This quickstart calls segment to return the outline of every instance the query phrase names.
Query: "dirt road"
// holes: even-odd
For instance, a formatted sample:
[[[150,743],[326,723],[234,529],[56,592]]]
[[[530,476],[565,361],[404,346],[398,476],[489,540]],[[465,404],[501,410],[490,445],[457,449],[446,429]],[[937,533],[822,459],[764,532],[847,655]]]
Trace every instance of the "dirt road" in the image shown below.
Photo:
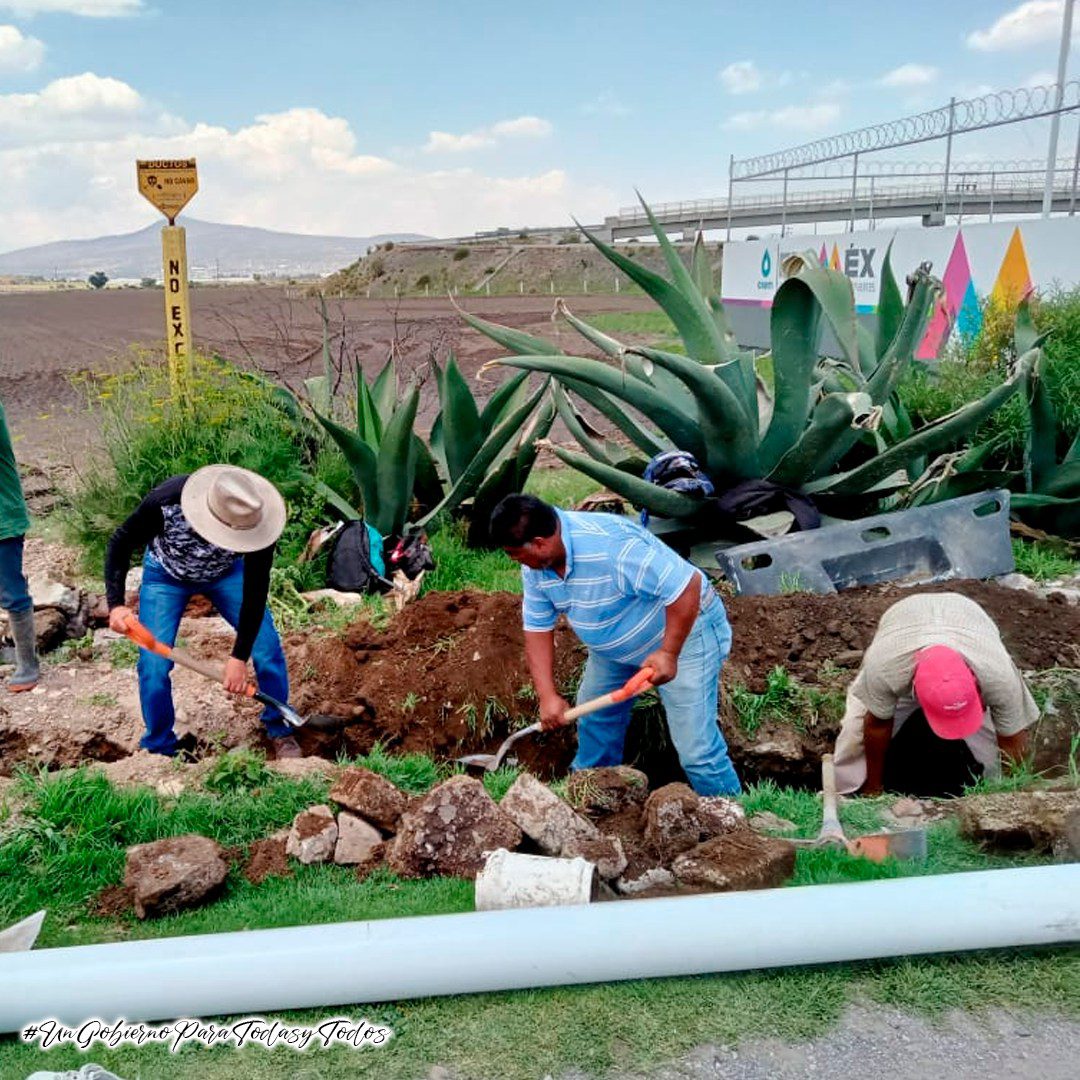
[[[133,362],[139,353],[159,355],[163,348],[163,295],[160,290],[133,289],[44,293],[0,294],[0,395],[16,436],[19,457],[25,464],[51,465],[70,460],[96,441],[96,426],[86,412],[84,395],[69,380],[80,372],[110,372]],[[191,292],[196,345],[202,350],[247,363],[295,387],[321,367],[322,324],[317,300],[283,287],[198,287]],[[432,355],[454,348],[467,375],[499,353],[498,347],[465,325],[447,298],[387,300],[348,298],[327,300],[333,356],[349,370],[356,359],[370,375],[382,365],[394,343],[406,370],[422,367]],[[551,322],[553,296],[513,296],[461,299],[462,306],[487,319],[578,342],[577,334]],[[577,297],[572,305],[577,312],[648,310],[652,302],[640,296]],[[426,391],[420,419],[433,417],[434,395]]]

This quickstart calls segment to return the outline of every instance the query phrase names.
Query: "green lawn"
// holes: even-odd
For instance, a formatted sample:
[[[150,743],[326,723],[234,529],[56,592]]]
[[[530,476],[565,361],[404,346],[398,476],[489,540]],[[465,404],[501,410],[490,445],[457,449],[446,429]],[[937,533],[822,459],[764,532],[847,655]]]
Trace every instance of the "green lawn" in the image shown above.
[[[299,1011],[281,1018],[310,1026],[340,1014],[388,1024],[398,1033],[388,1047],[358,1051],[339,1047],[309,1051],[302,1063],[288,1050],[190,1048],[175,1056],[160,1048],[45,1052],[0,1038],[0,1076],[22,1077],[39,1068],[59,1070],[96,1060],[124,1078],[294,1077],[302,1066],[320,1077],[423,1077],[432,1064],[443,1064],[462,1077],[532,1078],[577,1067],[594,1076],[616,1068],[644,1068],[706,1042],[772,1035],[793,1040],[817,1034],[836,1022],[847,1002],[866,999],[938,1015],[951,1007],[1043,1009],[1080,1017],[1080,949],[840,965],[835,967],[654,980]],[[89,918],[86,901],[121,875],[125,844],[197,829],[229,846],[243,845],[287,823],[298,808],[325,798],[325,784],[252,776],[257,788],[184,794],[168,801],[150,792],[118,790],[86,771],[24,779],[22,825],[12,825],[0,847],[0,925],[46,905],[51,909],[41,943],[50,946],[339,921],[467,911],[472,908],[472,883],[456,880],[404,881],[382,870],[361,883],[349,869],[334,866],[296,867],[292,878],[268,880],[256,888],[234,872],[222,899],[209,907],[149,923]],[[1025,864],[1036,860],[988,858],[959,837],[952,823],[933,827],[927,864],[877,866],[828,851],[800,851],[793,886]],[[766,808],[797,823],[801,835],[813,835],[819,822],[819,800],[812,794],[761,785],[742,797],[748,813]],[[377,751],[364,761],[413,792],[423,791],[449,771],[419,756],[402,760]],[[843,820],[855,832],[876,827],[884,800],[845,802]],[[489,779],[489,789],[498,799],[516,774],[508,769]]]

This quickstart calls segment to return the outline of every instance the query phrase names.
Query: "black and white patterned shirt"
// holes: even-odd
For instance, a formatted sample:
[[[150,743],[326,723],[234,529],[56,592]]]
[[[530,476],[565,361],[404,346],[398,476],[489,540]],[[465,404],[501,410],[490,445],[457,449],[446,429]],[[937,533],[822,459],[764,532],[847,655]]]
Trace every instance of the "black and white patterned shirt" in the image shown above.
[[[182,512],[180,497],[187,475],[180,475],[169,479],[152,490],[114,534],[108,546],[105,570],[107,601],[110,609],[124,604],[126,576],[135,550],[146,547],[166,573],[183,585],[196,586],[213,582],[232,570],[239,558],[243,560],[244,576],[242,602],[232,656],[245,662],[249,657],[264,614],[275,545],[256,552],[240,555],[208,542],[194,531]]]

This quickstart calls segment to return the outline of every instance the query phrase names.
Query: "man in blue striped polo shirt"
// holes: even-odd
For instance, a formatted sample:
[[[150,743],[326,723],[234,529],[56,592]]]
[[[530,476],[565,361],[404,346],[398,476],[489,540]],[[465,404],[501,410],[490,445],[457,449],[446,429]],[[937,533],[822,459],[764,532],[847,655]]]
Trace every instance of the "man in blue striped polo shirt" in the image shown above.
[[[737,794],[741,787],[718,724],[719,671],[730,649],[731,633],[722,602],[701,573],[637,523],[610,514],[561,511],[531,496],[516,494],[504,498],[490,519],[492,540],[522,566],[526,658],[538,696],[542,728],[549,730],[564,725],[568,704],[557,691],[554,678],[554,627],[562,613],[589,651],[577,698],[580,703],[616,689],[643,667],[652,667],[673,742],[691,786],[701,795]],[[632,703],[626,701],[580,719],[574,769],[621,764]]]

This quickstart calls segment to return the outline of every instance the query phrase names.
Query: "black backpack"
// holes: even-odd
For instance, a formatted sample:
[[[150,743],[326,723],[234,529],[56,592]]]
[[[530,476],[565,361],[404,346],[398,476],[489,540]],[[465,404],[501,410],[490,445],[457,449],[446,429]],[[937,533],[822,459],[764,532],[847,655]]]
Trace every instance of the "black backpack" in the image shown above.
[[[327,582],[330,587],[342,592],[373,593],[385,591],[390,584],[384,575],[381,537],[363,520],[354,520],[344,524],[337,534],[328,559]],[[378,536],[378,548],[373,551],[372,542]]]

